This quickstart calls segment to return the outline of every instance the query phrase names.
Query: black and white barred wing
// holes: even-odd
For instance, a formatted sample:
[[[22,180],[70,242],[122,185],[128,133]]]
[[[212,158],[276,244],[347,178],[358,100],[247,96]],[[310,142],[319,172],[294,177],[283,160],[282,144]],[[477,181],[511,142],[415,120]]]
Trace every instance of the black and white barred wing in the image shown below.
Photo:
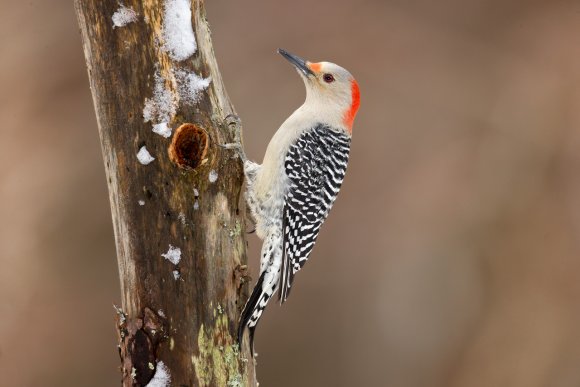
[[[280,299],[283,303],[288,297],[294,276],[303,266],[312,250],[320,229],[330,210],[338,194],[344,178],[348,161],[351,141],[349,136],[342,132],[335,131],[326,126],[319,125],[315,129],[305,132],[289,150],[285,160],[285,170],[290,182],[290,187],[285,197],[283,225],[284,244],[280,293]]]

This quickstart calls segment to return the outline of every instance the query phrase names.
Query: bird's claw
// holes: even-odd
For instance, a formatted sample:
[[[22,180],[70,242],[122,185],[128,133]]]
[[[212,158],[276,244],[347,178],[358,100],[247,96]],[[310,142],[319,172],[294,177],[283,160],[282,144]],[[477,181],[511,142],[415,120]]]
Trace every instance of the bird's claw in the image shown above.
[[[241,126],[241,120],[237,115],[233,114],[230,114],[226,116],[224,120],[226,124],[228,127],[232,127],[232,125],[235,129],[239,129]]]
[[[241,144],[237,143],[228,143],[226,144],[218,144],[218,146],[224,149],[230,150],[233,149],[241,149]]]
[[[242,146],[241,133],[241,120],[236,114],[230,114],[225,117],[224,122],[230,130],[233,130],[234,134],[234,143],[220,144],[217,145],[223,149],[230,150],[237,150],[237,155],[244,163],[247,159],[245,153]]]

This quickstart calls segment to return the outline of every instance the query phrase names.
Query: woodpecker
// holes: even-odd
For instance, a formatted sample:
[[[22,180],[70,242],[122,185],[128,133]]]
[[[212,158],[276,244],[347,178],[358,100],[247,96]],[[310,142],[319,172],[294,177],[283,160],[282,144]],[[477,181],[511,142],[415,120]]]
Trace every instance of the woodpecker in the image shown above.
[[[360,104],[359,86],[352,75],[344,68],[329,62],[312,63],[279,48],[278,53],[295,66],[306,87],[306,100],[282,125],[269,142],[262,164],[258,164],[243,158],[247,185],[246,200],[256,223],[256,233],[263,242],[261,253],[260,276],[241,314],[238,332],[238,339],[241,347],[245,328],[249,329],[250,348],[253,357],[253,342],[256,326],[270,298],[279,290],[279,299],[281,304],[287,300],[296,274],[305,264],[313,248],[322,225],[327,217],[341,187],[348,163],[353,123]]]

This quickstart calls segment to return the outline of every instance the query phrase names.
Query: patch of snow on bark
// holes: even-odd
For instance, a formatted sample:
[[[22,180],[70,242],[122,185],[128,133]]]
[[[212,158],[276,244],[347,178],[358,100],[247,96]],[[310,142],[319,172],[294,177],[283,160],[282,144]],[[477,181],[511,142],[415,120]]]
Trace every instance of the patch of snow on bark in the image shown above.
[[[145,99],[145,105],[143,111],[144,122],[151,122],[154,124],[153,131],[167,138],[171,135],[171,129],[168,124],[175,115],[177,110],[178,98],[184,105],[193,105],[199,102],[201,96],[201,92],[207,88],[211,82],[211,77],[205,78],[199,76],[195,73],[180,69],[171,72],[174,77],[176,93],[168,87],[169,80],[165,79],[158,69],[154,75],[154,84],[153,97]]]
[[[154,75],[154,81],[155,83],[152,98],[147,98],[145,101],[145,105],[143,111],[144,122],[152,122],[155,124],[170,122],[176,113],[177,105],[176,96],[170,89],[166,87],[166,80],[161,75],[158,69]]]
[[[155,160],[148,151],[145,146],[142,146],[138,152],[137,155],[138,160],[141,164],[146,165],[150,164],[151,162]]]
[[[182,224],[183,226],[187,225],[187,220],[185,214],[182,212],[180,212],[178,216],[178,218]]]
[[[158,361],[157,364],[155,373],[153,377],[145,387],[169,387],[171,383],[171,378],[168,367],[162,361]]]
[[[114,28],[117,27],[123,27],[130,23],[137,21],[138,16],[136,12],[132,8],[124,6],[125,5],[121,5],[113,15],[112,18]]]
[[[215,170],[211,170],[208,177],[210,183],[214,183],[218,178],[218,174]]]
[[[178,85],[178,91],[181,98],[185,104],[192,105],[198,103],[201,96],[201,92],[207,88],[211,82],[211,77],[203,78],[194,73],[183,70],[177,70],[175,73]]]
[[[163,122],[158,124],[153,125],[153,132],[158,134],[166,138],[170,137],[172,133],[172,129],[169,126],[167,122]]]
[[[192,25],[191,0],[166,0],[164,9],[163,32],[163,50],[169,53],[170,57],[174,60],[181,61],[187,59],[197,51],[197,45]]]
[[[176,265],[180,262],[181,258],[181,252],[180,248],[169,245],[169,250],[165,253],[160,255],[164,257],[164,258],[168,260],[175,265]]]

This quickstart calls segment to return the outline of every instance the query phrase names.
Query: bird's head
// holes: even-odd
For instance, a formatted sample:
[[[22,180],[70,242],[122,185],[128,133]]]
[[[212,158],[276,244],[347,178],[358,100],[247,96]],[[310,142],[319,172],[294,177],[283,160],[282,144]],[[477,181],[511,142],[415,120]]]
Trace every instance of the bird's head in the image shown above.
[[[352,75],[345,69],[333,63],[327,62],[321,62],[313,63],[305,60],[282,49],[278,49],[279,53],[295,66],[298,72],[303,79],[306,87],[307,93],[305,105],[309,106],[323,114],[339,117],[338,124],[341,124],[347,131],[352,132],[353,123],[360,104],[360,93],[358,84]]]

